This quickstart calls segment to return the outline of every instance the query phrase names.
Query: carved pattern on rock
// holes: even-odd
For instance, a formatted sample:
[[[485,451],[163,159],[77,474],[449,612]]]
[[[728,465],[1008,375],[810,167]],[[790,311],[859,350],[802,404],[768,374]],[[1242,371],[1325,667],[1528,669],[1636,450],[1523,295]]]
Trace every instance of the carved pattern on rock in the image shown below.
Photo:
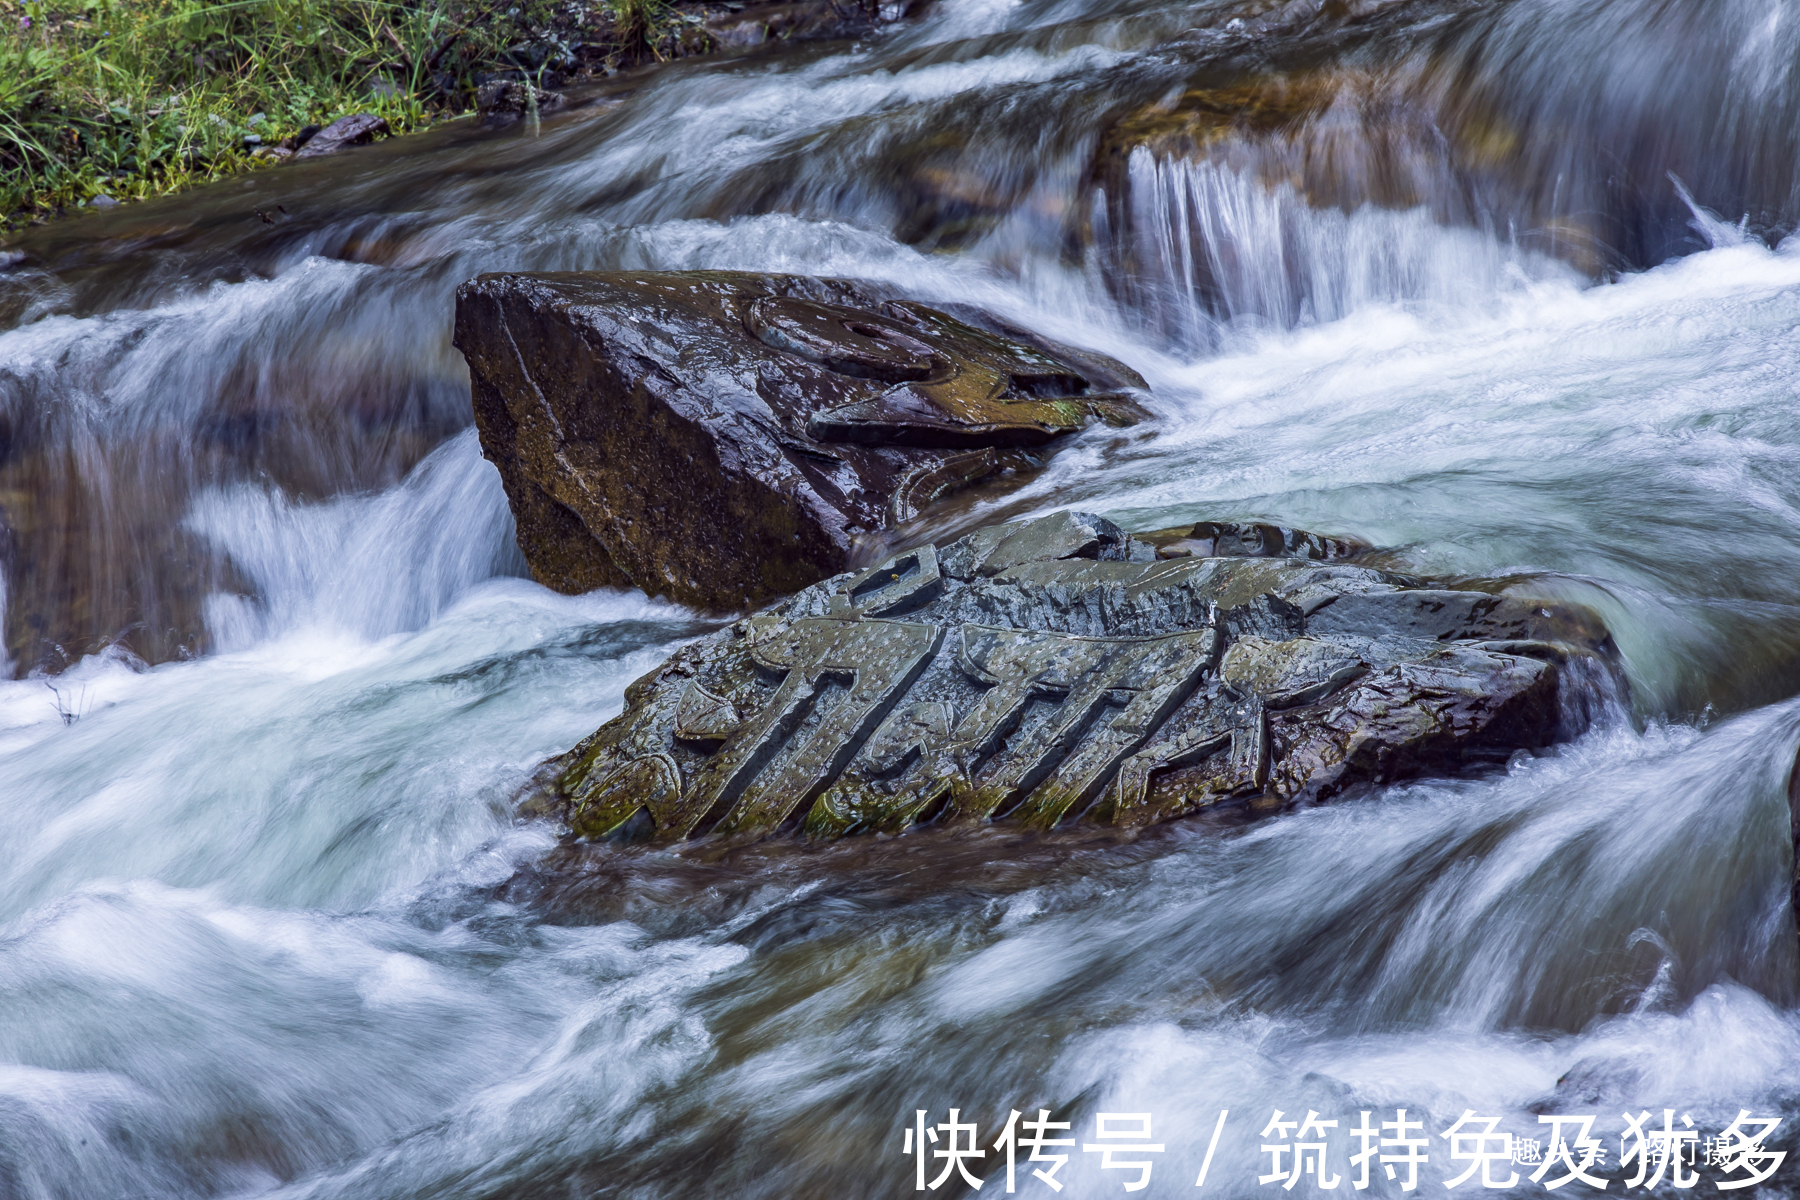
[[[739,840],[799,829],[814,837],[904,830],[920,822],[1007,822],[1048,830],[1073,820],[1135,828],[1234,800],[1260,811],[1330,797],[1359,782],[1383,782],[1490,761],[1573,734],[1590,706],[1562,704],[1570,693],[1614,676],[1612,641],[1594,613],[1573,605],[1472,590],[1434,588],[1365,567],[1298,557],[1161,559],[1103,517],[1067,513],[983,530],[941,548],[919,546],[870,569],[831,579],[684,649],[628,690],[625,713],[546,767],[532,811],[558,814],[581,836],[672,842],[711,833]]]

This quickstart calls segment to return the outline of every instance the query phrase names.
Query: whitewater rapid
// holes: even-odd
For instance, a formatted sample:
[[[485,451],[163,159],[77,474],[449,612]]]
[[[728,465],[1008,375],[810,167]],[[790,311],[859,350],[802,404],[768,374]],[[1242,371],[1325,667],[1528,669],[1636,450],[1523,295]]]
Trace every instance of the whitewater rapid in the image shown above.
[[[878,44],[674,71],[630,98],[520,133],[393,147],[293,185],[342,208],[264,242],[192,239],[87,272],[34,267],[7,285],[28,299],[0,335],[4,412],[65,453],[94,497],[96,576],[149,591],[168,561],[130,552],[134,488],[156,492],[170,538],[210,564],[201,642],[150,666],[123,646],[0,684],[0,1197],[914,1195],[900,1139],[916,1108],[977,1114],[987,1132],[1011,1109],[1153,1113],[1163,1152],[1148,1195],[1190,1193],[1218,1113],[1231,1113],[1203,1195],[1263,1196],[1258,1132],[1270,1112],[1408,1110],[1437,1132],[1473,1108],[1530,1137],[1542,1112],[1604,1113],[1616,1172],[1618,1113],[1676,1108],[1714,1133],[1745,1107],[1800,1123],[1800,1001],[1787,790],[1800,736],[1800,241],[1770,227],[1761,174],[1787,162],[1792,6],[1736,4],[1687,66],[1667,65],[1693,32],[1670,6],[1513,4],[1480,27],[1506,86],[1568,74],[1570,29],[1614,28],[1619,60],[1534,98],[1540,122],[1572,112],[1621,128],[1665,112],[1644,77],[1735,62],[1715,157],[1688,120],[1676,178],[1646,170],[1644,258],[1595,272],[1507,225],[1504,208],[1324,206],[1220,164],[1132,160],[1134,223],[1163,233],[1141,260],[1152,303],[1121,295],[1102,257],[1064,237],[1101,84],[1154,100],[1211,45],[1235,45],[1230,6],[1059,3],[960,6]],[[1254,824],[1178,823],[1130,847],[922,835],[710,864],[621,852],[590,876],[558,876],[554,830],[513,820],[513,798],[534,767],[620,710],[625,685],[715,622],[633,592],[558,597],[527,580],[497,477],[467,425],[466,380],[448,340],[450,290],[480,269],[778,269],[886,280],[920,297],[971,303],[1130,362],[1151,381],[1151,424],[1086,432],[1034,480],[978,510],[995,519],[1080,507],[1142,530],[1202,518],[1258,518],[1373,542],[1395,570],[1443,578],[1542,575],[1533,586],[1596,608],[1615,634],[1630,685],[1588,735],[1483,776],[1405,784]],[[971,110],[993,114],[988,162],[1012,206],[968,240],[899,237],[890,148]],[[1062,1196],[1115,1195],[1121,1179],[1077,1158]],[[221,404],[249,396],[247,424],[221,423]],[[1165,50],[1185,21],[1218,35]]]

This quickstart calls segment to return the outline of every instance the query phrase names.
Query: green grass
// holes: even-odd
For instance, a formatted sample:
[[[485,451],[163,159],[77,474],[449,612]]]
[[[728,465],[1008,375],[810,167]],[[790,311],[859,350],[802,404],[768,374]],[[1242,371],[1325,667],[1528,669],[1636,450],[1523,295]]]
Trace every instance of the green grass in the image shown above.
[[[10,226],[63,213],[103,195],[123,201],[154,196],[266,164],[245,141],[256,136],[266,148],[310,125],[358,112],[378,113],[400,134],[469,108],[477,80],[492,72],[542,70],[544,55],[518,57],[521,45],[611,44],[621,65],[656,56],[671,9],[660,0],[607,0],[590,8],[565,0],[68,0],[59,9],[36,0],[0,0],[0,224]]]

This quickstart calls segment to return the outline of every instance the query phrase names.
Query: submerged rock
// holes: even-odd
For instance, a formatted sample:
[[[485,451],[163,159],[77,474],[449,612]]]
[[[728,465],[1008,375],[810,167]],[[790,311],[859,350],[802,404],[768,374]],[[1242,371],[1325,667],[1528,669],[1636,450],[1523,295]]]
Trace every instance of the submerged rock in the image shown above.
[[[843,574],[685,648],[627,689],[625,712],[543,769],[524,813],[556,816],[584,837],[671,843],[710,832],[749,839],[798,828],[815,837],[903,830],[924,822],[1007,822],[1042,830],[1075,821],[1136,828],[1233,800],[1258,811],[1331,797],[1358,783],[1381,783],[1505,758],[1579,732],[1586,662],[1609,674],[1612,640],[1595,614],[1577,606],[1428,585],[1357,565],[1293,555],[1159,558],[1150,544],[1091,514],[1067,513],[987,528],[945,546],[910,549],[869,570]]]
[[[459,289],[455,341],[470,364],[475,414],[485,454],[499,467],[518,526],[519,543],[539,582],[572,594],[603,585],[631,585],[709,610],[739,610],[797,590],[851,565],[854,553],[946,494],[1005,471],[1035,468],[1047,444],[1098,419],[1125,425],[1145,415],[1132,397],[1144,381],[1111,359],[1045,341],[978,312],[947,313],[868,285],[803,277],[722,272],[485,275]]]

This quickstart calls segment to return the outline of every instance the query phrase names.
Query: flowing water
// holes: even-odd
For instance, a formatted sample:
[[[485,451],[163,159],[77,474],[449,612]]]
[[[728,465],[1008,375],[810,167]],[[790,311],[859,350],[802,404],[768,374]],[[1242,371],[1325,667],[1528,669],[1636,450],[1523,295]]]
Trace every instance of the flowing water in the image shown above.
[[[1345,1171],[1357,1112],[1408,1109],[1430,1140],[1425,1192],[1462,1169],[1439,1134],[1469,1108],[1535,1138],[1540,1114],[1595,1114],[1617,1193],[1620,1114],[1673,1109],[1711,1137],[1742,1109],[1786,1119],[1769,1144],[1800,1146],[1800,999],[1787,796],[1800,722],[1800,166],[1800,5],[1790,0],[1290,0],[947,0],[870,41],[681,64],[610,84],[535,130],[469,124],[35,232],[0,262],[0,600],[0,1197],[829,1197],[915,1194],[903,1133],[956,1107],[990,1143],[1012,1110],[1052,1109],[1090,1143],[1099,1112],[1153,1114],[1153,1195],[1191,1193],[1220,1111],[1230,1111],[1201,1195],[1259,1196],[1269,1112],[1334,1117],[1332,1166]],[[1089,835],[917,835],[819,848],[771,844],[724,861],[566,848],[510,811],[530,769],[619,710],[624,686],[708,622],[637,593],[558,597],[525,580],[498,479],[468,428],[467,376],[448,339],[454,285],[484,269],[762,268],[887,279],[920,296],[972,302],[1135,364],[1153,384],[1154,424],[1086,433],[1035,480],[957,520],[1084,507],[1140,529],[1205,517],[1268,519],[1387,546],[1395,567],[1438,577],[1503,577],[1598,608],[1620,644],[1630,692],[1582,739],[1478,777],[1417,782],[1261,822],[1190,820],[1125,845]],[[1074,1146],[1063,1196],[1113,1195],[1132,1177]],[[1220,98],[1263,117],[1168,130]],[[1745,1195],[1800,1191],[1800,1161]]]

